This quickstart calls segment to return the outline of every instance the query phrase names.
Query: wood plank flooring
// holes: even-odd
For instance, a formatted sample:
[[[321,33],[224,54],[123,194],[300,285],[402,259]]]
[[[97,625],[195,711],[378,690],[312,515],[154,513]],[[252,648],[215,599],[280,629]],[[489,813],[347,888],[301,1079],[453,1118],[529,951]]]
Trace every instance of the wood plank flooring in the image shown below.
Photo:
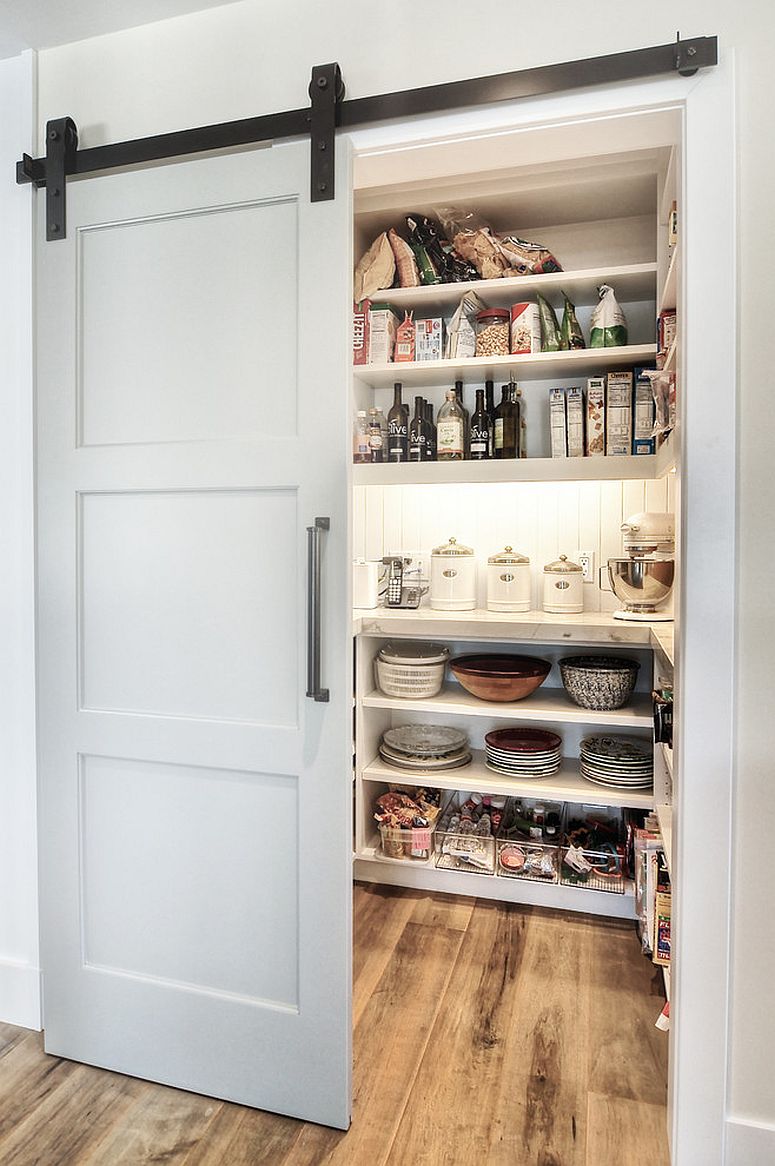
[[[641,955],[631,924],[505,904],[359,885],[355,890],[354,1009],[355,1022],[354,1119],[346,1134],[45,1056],[40,1034],[0,1024],[0,1163],[4,1166],[140,1166],[152,1163],[197,1166],[473,1166],[668,1166],[665,1120],[667,1037],[653,1027],[661,1005],[659,973]]]

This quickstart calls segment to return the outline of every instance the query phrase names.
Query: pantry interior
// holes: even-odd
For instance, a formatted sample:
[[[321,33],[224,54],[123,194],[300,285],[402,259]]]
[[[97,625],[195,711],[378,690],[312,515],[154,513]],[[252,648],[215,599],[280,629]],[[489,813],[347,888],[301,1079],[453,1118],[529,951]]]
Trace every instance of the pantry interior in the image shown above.
[[[621,790],[592,785],[579,772],[580,741],[591,733],[653,738],[653,689],[680,687],[675,645],[680,639],[682,545],[681,513],[682,325],[682,118],[676,107],[632,115],[550,123],[405,148],[356,152],[353,249],[356,260],[379,234],[412,213],[434,215],[440,206],[476,211],[497,230],[540,241],[558,258],[562,271],[471,284],[488,307],[506,307],[540,292],[558,308],[562,290],[574,301],[585,337],[600,283],[613,286],[630,329],[627,347],[355,367],[352,380],[351,411],[391,407],[394,381],[402,381],[405,403],[422,394],[438,411],[447,389],[462,379],[465,406],[472,411],[474,390],[494,378],[497,402],[501,384],[513,378],[521,389],[526,428],[526,458],[352,466],[352,558],[410,557],[427,576],[432,549],[452,537],[474,549],[478,567],[476,609],[459,612],[431,610],[426,595],[418,609],[355,609],[354,614],[354,878],[363,882],[486,898],[634,920],[636,909],[633,878],[586,883],[563,877],[561,861],[549,879],[509,877],[499,868],[494,844],[491,868],[476,871],[440,861],[440,847],[419,861],[385,855],[374,815],[376,799],[404,776],[379,757],[380,740],[387,729],[410,724],[448,725],[468,733],[474,756],[469,766],[414,781],[441,788],[443,800],[456,793],[514,797],[561,805],[563,814],[583,817],[588,808],[656,815],[675,894],[681,895],[672,858],[673,809],[681,779],[673,747],[654,741],[654,789]],[[550,457],[549,389],[585,386],[587,377],[644,366],[656,368],[655,320],[666,309],[677,309],[677,337],[659,363],[677,373],[677,423],[651,456]],[[374,657],[384,644],[411,640],[443,644],[452,658],[471,652],[520,652],[552,662],[548,680],[524,701],[498,705],[469,695],[449,673],[439,696],[415,699],[385,695],[374,682]],[[619,605],[606,578],[606,561],[622,555],[622,523],[641,511],[672,514],[676,524],[674,622],[629,622],[612,618]],[[640,665],[634,693],[623,708],[598,713],[573,704],[561,685],[558,660],[582,652],[628,657]],[[485,766],[484,735],[509,726],[539,727],[562,736],[563,762],[558,773],[539,779],[499,775]],[[523,614],[486,610],[486,560],[508,545],[530,559],[532,610]],[[591,561],[582,614],[560,615],[542,612],[543,566],[562,554]],[[463,284],[382,290],[377,298],[420,319],[440,315],[448,322],[466,288]],[[673,203],[678,208],[679,242],[669,247],[668,222]],[[675,715],[676,745],[681,733],[680,704]],[[670,997],[670,968],[664,967],[665,996]]]

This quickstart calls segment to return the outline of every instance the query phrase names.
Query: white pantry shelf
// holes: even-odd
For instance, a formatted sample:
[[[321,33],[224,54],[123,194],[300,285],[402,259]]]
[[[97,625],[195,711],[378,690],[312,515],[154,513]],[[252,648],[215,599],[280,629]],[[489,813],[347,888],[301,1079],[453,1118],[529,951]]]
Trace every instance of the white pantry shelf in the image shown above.
[[[540,688],[530,696],[517,702],[491,702],[478,699],[457,684],[448,683],[436,697],[422,699],[407,699],[387,696],[376,689],[363,697],[364,707],[401,711],[416,711],[449,715],[462,715],[522,721],[535,720],[555,723],[594,724],[600,727],[619,727],[650,728],[652,721],[652,706],[650,694],[636,693],[629,705],[613,711],[595,711],[582,708],[574,704],[563,689]]]
[[[449,461],[388,463],[353,466],[353,485],[400,485],[529,482],[651,480],[659,478],[669,469],[672,460],[660,450],[656,455],[564,458],[528,458],[478,461]]]
[[[672,847],[673,825],[673,813],[672,806],[667,804],[656,804],[655,809],[662,837],[663,845],[668,871],[672,878]]]
[[[675,310],[677,302],[677,277],[679,248],[676,246],[671,257],[664,284],[657,308],[657,316],[663,311]]]
[[[482,384],[485,379],[497,379],[513,370],[516,379],[541,380],[580,377],[596,375],[607,369],[627,368],[636,365],[654,366],[657,348],[654,343],[604,348],[595,348],[490,357],[474,357],[455,360],[414,361],[352,366],[354,376],[373,388],[388,387],[399,381],[409,389],[446,384],[461,380],[466,385]]]
[[[598,301],[597,287],[603,283],[613,284],[619,302],[630,302],[656,299],[657,263],[651,262],[507,278],[405,288],[394,288],[375,292],[371,302],[386,303],[405,310],[414,310],[416,318],[451,313],[467,291],[474,291],[488,307],[502,307],[534,297],[537,292],[548,298],[555,292],[565,292],[575,304],[593,305]]]
[[[424,784],[437,788],[513,796],[548,798],[578,804],[606,805],[651,810],[654,804],[653,792],[649,790],[628,791],[599,786],[583,778],[579,772],[577,758],[565,759],[559,771],[550,777],[528,779],[513,777],[491,771],[485,764],[483,751],[473,750],[473,760],[468,766],[448,771],[411,773],[386,764],[379,756],[362,770],[362,780],[375,783],[413,785]]]

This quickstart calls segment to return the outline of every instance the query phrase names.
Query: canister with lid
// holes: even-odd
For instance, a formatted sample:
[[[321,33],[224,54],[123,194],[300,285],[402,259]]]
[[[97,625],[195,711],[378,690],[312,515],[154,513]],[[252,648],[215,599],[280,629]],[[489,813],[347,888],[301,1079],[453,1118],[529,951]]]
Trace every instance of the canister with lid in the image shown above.
[[[488,356],[509,355],[509,313],[508,309],[488,308],[479,312],[476,317],[476,357]]]
[[[543,610],[550,613],[563,614],[576,614],[584,611],[583,592],[583,575],[581,566],[569,560],[563,553],[559,559],[546,565],[544,569]]]
[[[476,563],[473,549],[457,543],[456,538],[450,538],[448,543],[433,549],[431,557],[430,601],[431,608],[443,610],[473,610],[476,606]]]
[[[511,546],[506,546],[504,550],[488,558],[487,570],[487,608],[492,611],[513,612],[528,612],[531,606],[531,583],[529,558],[513,550]]]

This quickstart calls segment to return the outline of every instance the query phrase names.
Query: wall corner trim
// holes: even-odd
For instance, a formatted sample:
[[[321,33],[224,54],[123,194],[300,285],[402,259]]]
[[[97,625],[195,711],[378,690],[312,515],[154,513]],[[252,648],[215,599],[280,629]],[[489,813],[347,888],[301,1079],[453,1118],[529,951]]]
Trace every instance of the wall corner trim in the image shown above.
[[[41,981],[40,970],[32,965],[0,958],[0,1022],[37,1030],[41,1030]]]
[[[775,1162],[775,1125],[741,1117],[728,1117],[726,1123],[725,1156],[725,1166],[763,1166],[764,1163]]]

